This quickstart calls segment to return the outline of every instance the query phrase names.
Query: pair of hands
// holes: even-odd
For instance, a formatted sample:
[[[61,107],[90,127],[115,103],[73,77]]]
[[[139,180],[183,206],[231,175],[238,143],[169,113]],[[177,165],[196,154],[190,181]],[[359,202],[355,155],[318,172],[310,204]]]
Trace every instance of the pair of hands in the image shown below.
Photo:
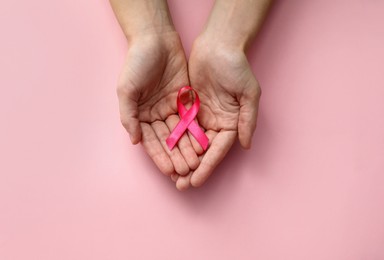
[[[237,138],[243,148],[250,148],[252,136],[256,126],[258,105],[261,92],[259,85],[251,69],[244,52],[241,48],[235,48],[219,44],[211,37],[203,34],[194,42],[188,64],[178,33],[174,31],[169,31],[162,34],[150,33],[141,35],[131,40],[125,63],[120,76],[117,89],[121,121],[129,134],[133,145],[141,142],[144,148],[162,173],[172,178],[179,190],[184,190],[191,186],[198,187],[205,183],[216,167],[223,159]],[[204,130],[209,139],[209,148],[205,153],[191,134],[185,133],[173,150],[169,150],[165,141],[178,122],[179,118],[176,103],[178,91],[181,87],[191,85],[199,94],[201,102],[200,110],[197,117],[199,124]]]

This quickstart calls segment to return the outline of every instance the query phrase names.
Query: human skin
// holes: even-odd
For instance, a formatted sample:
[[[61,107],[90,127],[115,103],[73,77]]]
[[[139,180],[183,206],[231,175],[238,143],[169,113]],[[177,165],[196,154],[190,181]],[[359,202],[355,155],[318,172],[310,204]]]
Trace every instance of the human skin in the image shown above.
[[[198,151],[194,150],[188,135],[183,135],[178,144],[171,152],[166,145],[165,140],[179,120],[177,113],[176,100],[178,89],[189,84],[186,58],[179,37],[173,25],[166,1],[158,0],[109,0],[128,42],[127,56],[118,81],[117,90],[121,122],[129,134],[133,144],[141,143],[148,154],[160,170],[168,176],[175,174],[182,176],[197,168],[200,162],[197,155]]]
[[[166,1],[158,0],[110,0],[112,7],[129,43],[127,58],[121,73],[117,89],[119,100],[121,122],[129,134],[133,144],[142,143],[146,151],[161,171],[172,178],[179,190],[184,190],[191,186],[198,187],[204,184],[216,167],[223,159],[237,138],[245,149],[250,148],[252,136],[256,126],[257,112],[261,90],[246,58],[246,51],[261,25],[270,4],[272,0],[217,0],[204,30],[194,42],[188,66],[180,41],[172,23]],[[184,134],[177,146],[171,151],[166,147],[165,140],[179,120],[175,102],[178,89],[190,83],[198,92],[202,101],[198,118],[201,126],[205,129],[211,144],[205,154],[194,138],[189,134]]]
[[[253,73],[246,56],[246,52],[261,26],[272,0],[216,0],[205,28],[194,42],[188,64],[190,82],[200,95],[201,105],[198,117],[200,125],[205,129],[210,141],[210,145],[206,153],[200,157],[201,163],[197,169],[185,176],[172,175],[179,190],[184,190],[191,186],[198,187],[204,184],[217,166],[223,159],[237,138],[244,149],[250,149],[253,134],[256,127],[258,109],[261,92],[260,86]]]

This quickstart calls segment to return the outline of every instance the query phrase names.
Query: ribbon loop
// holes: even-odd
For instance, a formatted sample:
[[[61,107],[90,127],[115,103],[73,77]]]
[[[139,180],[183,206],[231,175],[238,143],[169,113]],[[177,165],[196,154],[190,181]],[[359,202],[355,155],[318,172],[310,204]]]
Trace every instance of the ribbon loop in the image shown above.
[[[209,142],[208,138],[199,126],[197,122],[194,120],[196,117],[200,107],[200,101],[199,97],[197,93],[193,88],[189,86],[184,87],[180,88],[177,98],[177,103],[178,111],[180,118],[180,120],[167,139],[166,142],[169,149],[172,150],[184,133],[189,130],[205,151],[208,147]],[[195,95],[195,100],[191,108],[188,111],[181,101],[181,94],[185,91],[193,91]]]

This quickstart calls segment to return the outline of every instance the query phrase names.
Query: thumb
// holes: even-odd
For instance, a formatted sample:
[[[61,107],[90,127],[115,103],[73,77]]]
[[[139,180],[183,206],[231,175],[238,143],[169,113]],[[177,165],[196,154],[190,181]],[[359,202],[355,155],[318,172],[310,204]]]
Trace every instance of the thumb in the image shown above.
[[[117,91],[119,102],[120,119],[122,124],[128,133],[129,133],[132,144],[138,144],[141,140],[141,129],[138,117],[138,105],[137,100],[132,92],[127,90],[123,90],[122,88],[118,88]]]
[[[257,117],[258,111],[259,101],[261,93],[261,88],[257,85],[251,89],[253,90],[248,91],[250,92],[243,95],[240,100],[240,109],[238,125],[238,136],[241,146],[245,149],[250,149],[251,145],[252,139],[253,134],[256,128]]]

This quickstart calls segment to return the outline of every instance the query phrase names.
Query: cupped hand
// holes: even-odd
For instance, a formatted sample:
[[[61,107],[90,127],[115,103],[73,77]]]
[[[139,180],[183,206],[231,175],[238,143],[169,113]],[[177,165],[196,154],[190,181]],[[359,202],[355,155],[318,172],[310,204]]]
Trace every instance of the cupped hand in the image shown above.
[[[195,41],[189,60],[189,76],[192,87],[196,89],[199,94],[201,102],[201,106],[198,115],[199,124],[206,130],[206,133],[210,140],[210,145],[206,153],[199,158],[201,161],[199,166],[194,172],[184,176],[180,176],[177,180],[176,186],[182,190],[188,188],[190,184],[195,187],[198,187],[205,183],[216,167],[223,159],[235,141],[238,136],[241,146],[247,149],[251,147],[251,141],[256,125],[258,108],[261,91],[259,84],[253,73],[243,50],[239,48],[231,48],[227,46],[222,46],[218,43],[201,37]]]
[[[185,55],[178,34],[174,32],[168,32],[160,35],[152,34],[144,34],[130,40],[125,63],[120,76],[117,89],[121,122],[129,134],[133,144],[142,143],[146,151],[160,170],[160,171],[169,176],[173,174],[185,175],[197,168],[200,162],[196,153],[187,135],[183,136],[176,147],[171,152],[164,142],[179,120],[177,113],[176,100],[178,89],[189,84],[187,65]]]

